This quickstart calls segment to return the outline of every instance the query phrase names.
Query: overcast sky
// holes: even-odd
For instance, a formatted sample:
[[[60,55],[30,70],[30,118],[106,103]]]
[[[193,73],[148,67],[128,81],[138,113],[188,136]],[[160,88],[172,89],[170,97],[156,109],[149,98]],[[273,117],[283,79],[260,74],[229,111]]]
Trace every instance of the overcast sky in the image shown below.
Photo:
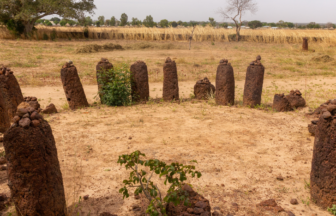
[[[210,17],[214,17],[216,21],[221,22],[223,21],[222,17],[216,13],[220,7],[224,8],[226,4],[226,0],[148,0],[95,0],[95,2],[97,9],[93,18],[96,19],[101,15],[105,16],[105,19],[109,19],[114,15],[119,21],[121,13],[126,13],[130,21],[133,16],[141,20],[142,20],[148,15],[152,15],[156,22],[162,19],[167,19],[170,21],[179,21],[177,20],[188,21],[192,20],[199,21],[206,21]],[[259,20],[263,22],[277,22],[280,20],[288,21],[296,23],[304,23],[313,22],[322,23],[331,22],[336,23],[336,0],[255,0],[258,4],[258,11],[255,15],[248,13],[244,15],[243,20]]]

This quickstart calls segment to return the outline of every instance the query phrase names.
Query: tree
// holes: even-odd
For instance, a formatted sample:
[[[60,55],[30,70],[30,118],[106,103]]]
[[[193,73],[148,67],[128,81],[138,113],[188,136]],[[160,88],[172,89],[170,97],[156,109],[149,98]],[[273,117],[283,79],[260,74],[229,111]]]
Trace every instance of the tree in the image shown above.
[[[98,20],[99,21],[95,21],[95,23],[96,27],[100,27],[100,21]]]
[[[227,28],[228,27],[228,23],[222,23],[220,26],[224,28]]]
[[[259,27],[262,27],[263,25],[260,21],[256,20],[250,22],[248,22],[248,26],[252,29],[255,29]]]
[[[100,16],[99,15],[98,20],[100,23],[100,25],[104,25],[105,21],[105,17],[104,16]]]
[[[181,26],[183,25],[183,22],[181,20],[176,23]]]
[[[44,19],[40,19],[36,21],[35,24],[40,24],[44,23]]]
[[[153,18],[150,14],[148,17],[147,15],[143,22],[143,26],[144,25],[147,27],[153,27],[155,24],[153,20]]]
[[[111,26],[115,26],[116,24],[116,20],[114,16],[112,16],[110,23]]]
[[[276,24],[274,23],[268,23],[268,25],[272,27],[276,27]]]
[[[326,28],[333,28],[335,26],[330,22],[329,21],[326,25]]]
[[[136,18],[132,18],[132,23],[131,21],[132,26],[140,26],[142,24],[141,21]]]
[[[211,26],[214,27],[216,26],[216,20],[215,22],[214,18],[209,17],[209,21]]]
[[[171,24],[173,28],[174,26],[174,28],[178,26],[176,25],[178,25],[176,21],[173,21]]]
[[[121,16],[120,21],[120,26],[125,26],[127,24],[128,18],[127,14],[123,13]]]
[[[282,20],[281,20],[277,23],[277,27],[282,28],[288,27],[287,26],[287,24]]]
[[[220,9],[218,12],[222,15],[224,19],[230,19],[234,21],[236,28],[236,41],[239,41],[240,36],[240,32],[242,24],[242,17],[246,12],[250,11],[251,13],[255,13],[257,10],[257,3],[252,0],[226,0],[228,5],[225,9]]]
[[[105,26],[110,26],[110,20],[106,19],[108,20],[105,20]]]
[[[189,23],[185,22],[184,22],[181,24],[185,27],[189,26]]]
[[[287,22],[286,21],[286,26],[289,28],[294,28],[295,25],[293,24],[295,23]]]
[[[61,20],[61,19],[57,17],[54,17],[49,20],[55,22],[53,23],[58,22],[58,24]]]
[[[167,27],[168,27],[168,20],[166,19],[164,19],[159,22],[161,23],[159,23],[162,28]]]
[[[65,26],[67,23],[67,21],[65,20],[61,20],[60,23],[61,26]]]
[[[97,7],[94,4],[94,0],[45,0],[41,1],[33,0],[0,0],[0,22],[8,26],[7,23],[13,23],[17,26],[23,25],[23,29],[21,33],[25,33],[25,35],[30,35],[34,27],[36,21],[46,16],[55,14],[67,18],[72,18],[76,19],[79,18],[80,14],[84,12],[92,14],[94,9]]]
[[[85,23],[86,25],[91,26],[93,23],[92,18],[89,16],[85,18]]]
[[[52,26],[52,24],[49,20],[45,20],[43,24],[46,26]]]
[[[316,22],[311,22],[305,27],[312,29],[316,28],[317,29],[322,27],[320,25],[315,23]]]

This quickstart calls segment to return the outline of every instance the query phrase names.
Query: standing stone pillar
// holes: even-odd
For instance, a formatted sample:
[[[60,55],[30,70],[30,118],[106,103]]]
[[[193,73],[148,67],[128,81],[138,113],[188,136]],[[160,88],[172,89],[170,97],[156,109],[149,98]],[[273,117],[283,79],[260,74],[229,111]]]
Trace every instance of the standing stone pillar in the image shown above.
[[[78,75],[76,67],[73,65],[71,61],[70,61],[64,65],[61,70],[61,78],[66,97],[66,98],[68,102],[69,106],[72,110],[89,106],[86,98],[84,90]]]
[[[163,67],[164,78],[163,83],[163,98],[165,101],[178,100],[179,100],[179,91],[178,80],[177,69],[175,61],[173,61],[168,57],[165,62],[164,66]]]
[[[235,88],[234,71],[231,65],[228,61],[227,59],[222,59],[219,64],[217,69],[216,78],[216,103],[219,105],[234,105],[235,95]]]
[[[265,67],[260,63],[261,57],[259,56],[258,55],[256,61],[251,62],[248,68],[247,68],[245,84],[244,88],[243,105],[245,106],[249,106],[254,107],[257,105],[261,104],[261,99],[263,84]]]
[[[0,66],[0,120],[1,118],[0,125],[0,132],[4,133],[9,127],[10,125],[10,121],[14,116],[17,109],[17,107],[23,100],[23,96],[19,85],[13,73],[10,69],[3,66]]]
[[[312,164],[311,168],[310,181],[311,189],[310,187],[311,196],[312,200],[316,201],[317,205],[325,209],[329,206],[331,208],[333,204],[336,204],[336,137],[335,138],[336,130],[336,121],[335,117],[336,111],[336,105],[328,105],[327,108],[322,111],[323,112],[319,119],[317,123],[317,127],[315,131],[315,139],[314,144]]]
[[[63,180],[58,159],[56,146],[52,131],[50,126],[36,110],[31,107],[27,108],[18,108],[16,115],[13,120],[14,124],[4,133],[4,145],[7,163],[8,185],[11,192],[11,196],[16,208],[17,215],[34,216],[39,215],[66,216],[66,205]]]
[[[302,50],[304,51],[308,51],[308,38],[304,37],[303,39]]]
[[[113,65],[105,58],[102,58],[100,62],[96,65],[96,75],[98,87],[98,91],[101,101],[102,104],[103,102],[102,100],[103,96],[102,87],[107,83],[113,78],[112,73],[106,71],[113,69]]]
[[[146,63],[142,61],[137,61],[136,63],[132,64],[130,69],[131,73],[131,92],[132,100],[135,101],[147,101],[149,98],[149,92],[148,75],[148,71]]]

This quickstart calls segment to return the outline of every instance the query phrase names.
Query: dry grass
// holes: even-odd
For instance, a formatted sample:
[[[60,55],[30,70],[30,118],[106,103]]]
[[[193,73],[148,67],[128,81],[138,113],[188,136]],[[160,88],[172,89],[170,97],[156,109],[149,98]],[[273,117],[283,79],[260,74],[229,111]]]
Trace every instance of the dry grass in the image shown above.
[[[192,28],[157,28],[135,27],[88,27],[89,32],[88,39],[115,39],[159,41],[188,41],[191,34]],[[241,29],[242,40],[252,42],[275,43],[302,43],[302,38],[307,37],[310,42],[319,42],[336,45],[336,31],[330,30],[311,30],[289,29],[271,30],[273,29],[259,29],[255,30],[249,29]],[[217,42],[222,41],[232,41],[235,34],[235,29],[226,29],[222,28],[216,29],[208,26],[204,27],[197,26],[195,30],[193,40],[198,42],[207,41],[213,41]],[[37,30],[33,35],[33,39],[43,39],[43,34],[50,36],[54,30],[58,38],[84,38],[84,27],[56,27],[36,26]],[[14,39],[3,26],[0,32],[0,39]]]
[[[195,81],[205,77],[214,80],[219,60],[223,58],[228,58],[234,68],[236,80],[244,80],[246,69],[250,61],[254,60],[256,55],[261,55],[263,64],[266,68],[265,79],[290,79],[313,78],[317,76],[330,77],[335,77],[336,53],[334,47],[324,43],[317,43],[309,45],[316,52],[301,52],[299,44],[270,44],[247,42],[217,42],[213,45],[209,42],[192,42],[192,50],[188,50],[188,42],[171,42],[157,41],[153,42],[118,40],[104,40],[72,41],[62,40],[54,42],[48,41],[0,40],[2,49],[0,55],[2,63],[11,67],[22,86],[56,86],[60,84],[60,70],[65,61],[72,60],[77,68],[81,79],[84,84],[96,84],[95,66],[102,57],[109,59],[114,64],[127,63],[131,64],[139,59],[145,61],[148,67],[149,77],[150,82],[163,82],[163,66],[165,59],[169,56],[177,62],[179,81]],[[85,46],[95,46],[102,47],[109,43],[121,45],[124,50],[104,50],[104,52],[86,53],[77,54],[76,50]],[[324,62],[311,59],[319,56],[328,55],[330,61]]]

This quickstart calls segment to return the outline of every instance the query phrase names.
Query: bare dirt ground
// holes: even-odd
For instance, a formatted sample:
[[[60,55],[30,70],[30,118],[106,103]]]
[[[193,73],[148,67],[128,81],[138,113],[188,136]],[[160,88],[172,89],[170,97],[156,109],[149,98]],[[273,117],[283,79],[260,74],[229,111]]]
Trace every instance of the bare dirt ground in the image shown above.
[[[185,99],[180,103],[164,103],[157,100],[151,100],[146,104],[135,105],[126,107],[109,107],[98,104],[89,108],[71,111],[66,108],[64,92],[57,77],[47,78],[52,84],[48,85],[25,82],[23,77],[20,82],[24,96],[36,96],[43,108],[51,102],[55,104],[61,113],[45,116],[52,128],[56,143],[64,181],[67,200],[70,215],[98,215],[102,212],[109,212],[122,216],[140,214],[129,210],[132,204],[142,202],[133,198],[123,200],[118,191],[122,186],[122,180],[127,177],[128,172],[117,164],[118,156],[139,150],[145,153],[148,158],[156,158],[167,162],[178,161],[186,164],[191,160],[198,160],[196,167],[204,175],[199,179],[193,179],[189,181],[197,191],[210,200],[212,208],[219,207],[224,215],[277,215],[257,208],[256,204],[267,199],[274,198],[280,206],[296,215],[330,215],[325,209],[320,209],[310,200],[309,183],[314,138],[308,133],[307,126],[310,120],[305,117],[305,113],[328,99],[335,98],[335,70],[332,63],[328,63],[330,74],[311,76],[291,76],[279,78],[282,72],[276,73],[276,77],[267,75],[264,85],[262,106],[258,109],[241,107],[245,73],[236,74],[236,105],[231,107],[217,106],[212,98],[208,102],[189,99],[198,76],[182,79],[179,83],[181,96]],[[288,93],[293,89],[299,89],[308,102],[308,107],[293,112],[283,113],[274,112],[270,108],[275,93]],[[46,61],[34,68],[18,68],[13,72],[22,76],[26,73],[45,70],[47,74],[59,73],[60,66]],[[84,81],[84,89],[90,105],[96,101],[97,89],[92,77]],[[162,97],[162,82],[153,78],[150,84],[150,94],[153,99]],[[142,53],[147,59],[164,58],[157,55],[161,50],[147,51],[136,51],[137,55],[128,58],[140,58]],[[6,171],[0,171],[0,191],[9,193],[6,177]],[[215,65],[205,73],[198,74],[201,78],[206,74],[214,85]],[[15,215],[14,207],[10,206],[3,215]],[[244,65],[248,65],[249,61],[254,60],[254,54],[245,57]],[[117,55],[113,51],[99,55],[103,57]],[[289,203],[292,198],[296,198],[300,203],[294,206]],[[231,54],[223,52],[216,61]],[[178,50],[170,50],[166,55],[181,52]],[[90,65],[88,70],[94,75],[94,66]],[[276,72],[280,64],[275,64],[272,70]],[[270,70],[268,64],[263,62],[266,68],[266,74]],[[89,195],[89,200],[82,201],[84,195]],[[233,207],[232,203],[238,203],[238,209]],[[277,176],[282,176],[284,181],[277,180]],[[210,52],[207,47],[202,55]],[[306,66],[302,66],[301,71],[305,70]],[[261,45],[265,50],[267,45]],[[88,59],[91,54],[84,57]],[[162,67],[160,71],[162,77]]]

